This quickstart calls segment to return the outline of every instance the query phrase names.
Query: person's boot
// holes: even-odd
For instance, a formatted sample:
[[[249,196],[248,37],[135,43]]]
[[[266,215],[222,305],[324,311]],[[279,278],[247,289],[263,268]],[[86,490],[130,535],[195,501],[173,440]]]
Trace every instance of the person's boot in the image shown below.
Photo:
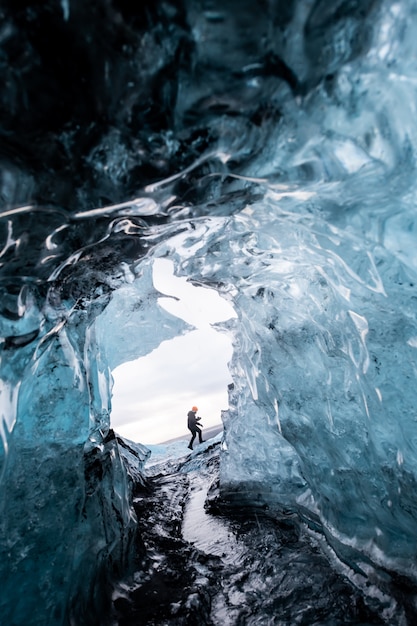
[[[193,450],[193,446],[190,444],[189,443],[188,448],[191,450]]]

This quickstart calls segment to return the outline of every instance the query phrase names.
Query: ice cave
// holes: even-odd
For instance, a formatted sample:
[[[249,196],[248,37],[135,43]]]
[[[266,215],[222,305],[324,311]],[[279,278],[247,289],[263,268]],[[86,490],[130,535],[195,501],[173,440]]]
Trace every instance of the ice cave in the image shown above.
[[[288,626],[412,626],[417,618],[417,0],[142,0],[136,3],[125,0],[4,0],[0,9],[0,65],[3,78],[0,96],[0,329],[1,384],[0,389],[0,621],[3,626],[265,625]],[[151,269],[157,259],[170,259],[177,276],[217,292],[236,312],[235,318],[214,325],[233,342],[227,405],[223,413],[223,432],[191,453],[149,466],[150,452],[142,442],[125,440],[112,426],[112,367],[152,352],[161,342],[189,333],[193,327],[161,308]]]

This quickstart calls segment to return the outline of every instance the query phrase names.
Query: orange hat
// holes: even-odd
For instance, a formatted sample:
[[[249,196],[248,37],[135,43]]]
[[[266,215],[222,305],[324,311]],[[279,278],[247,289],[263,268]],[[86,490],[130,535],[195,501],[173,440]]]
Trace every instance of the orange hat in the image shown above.
[[[194,406],[192,407],[192,411],[198,411],[198,407]]]

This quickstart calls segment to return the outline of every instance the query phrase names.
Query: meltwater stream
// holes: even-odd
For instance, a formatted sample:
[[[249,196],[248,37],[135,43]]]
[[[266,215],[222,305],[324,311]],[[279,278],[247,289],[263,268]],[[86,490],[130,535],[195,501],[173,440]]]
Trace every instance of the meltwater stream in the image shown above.
[[[416,289],[417,3],[413,0],[298,0],[269,2],[186,0],[145,1],[136,6],[123,0],[20,2],[5,0],[1,7],[0,66],[4,79],[0,99],[0,581],[0,616],[5,623],[24,626],[125,623],[195,623],[350,624],[378,623],[403,626],[416,622],[417,350]],[[146,470],[149,451],[139,442],[125,442],[112,430],[112,367],[152,352],[162,341],[190,333],[193,327],[163,309],[151,273],[156,261],[170,259],[176,276],[217,291],[232,307],[237,317],[211,325],[233,343],[223,441],[213,451],[171,461],[157,478]],[[202,527],[224,538],[225,554],[217,554],[213,537],[205,544],[192,523],[211,477]],[[189,586],[183,575],[192,562],[195,574]],[[167,509],[162,494],[174,494]]]

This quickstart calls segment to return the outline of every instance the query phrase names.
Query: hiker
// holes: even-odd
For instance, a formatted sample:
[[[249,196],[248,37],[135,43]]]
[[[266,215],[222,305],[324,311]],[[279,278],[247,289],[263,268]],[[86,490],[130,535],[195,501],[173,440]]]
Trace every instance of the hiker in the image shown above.
[[[190,442],[188,446],[189,449],[193,450],[193,443],[197,434],[198,434],[199,438],[199,443],[203,443],[201,427],[204,426],[200,423],[201,417],[197,417],[196,412],[197,414],[198,408],[194,405],[188,413],[188,429],[191,431],[192,435]]]

